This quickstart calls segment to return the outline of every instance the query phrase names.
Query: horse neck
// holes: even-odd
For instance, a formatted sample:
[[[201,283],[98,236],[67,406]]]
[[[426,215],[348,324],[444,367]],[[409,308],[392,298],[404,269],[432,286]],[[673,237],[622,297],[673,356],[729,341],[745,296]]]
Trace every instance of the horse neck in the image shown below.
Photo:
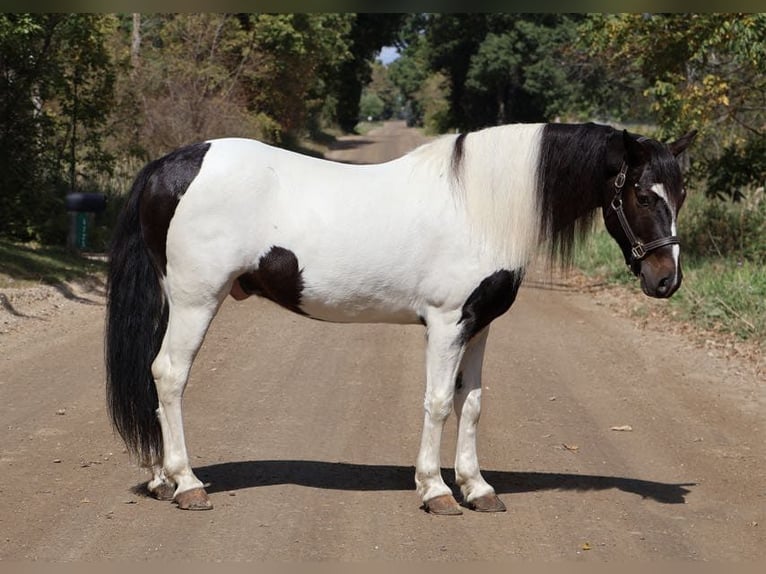
[[[542,239],[548,242],[550,255],[564,263],[571,261],[575,240],[590,232],[597,208],[603,205],[602,193],[605,177],[606,146],[609,135],[614,131],[611,127],[588,124],[576,125],[560,124],[547,124],[542,132],[538,173],[538,190],[540,194]]]

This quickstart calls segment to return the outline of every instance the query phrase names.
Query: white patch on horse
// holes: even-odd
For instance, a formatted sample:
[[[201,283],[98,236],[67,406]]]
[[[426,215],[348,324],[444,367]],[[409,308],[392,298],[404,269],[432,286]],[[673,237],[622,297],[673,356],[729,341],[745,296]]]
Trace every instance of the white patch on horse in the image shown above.
[[[472,133],[464,141],[462,169],[457,191],[465,205],[472,237],[480,243],[482,251],[492,260],[496,268],[515,269],[525,267],[536,248],[541,237],[540,223],[540,197],[537,190],[536,168],[539,162],[540,144],[543,124],[530,124],[495,127]],[[501,150],[508,150],[503,157],[497,157]]]
[[[671,202],[664,185],[659,183],[651,185],[651,190],[666,203],[671,215],[671,236],[677,236],[677,209],[674,203]],[[675,244],[671,246],[675,270],[674,282],[676,281],[679,267],[680,251],[680,244]]]

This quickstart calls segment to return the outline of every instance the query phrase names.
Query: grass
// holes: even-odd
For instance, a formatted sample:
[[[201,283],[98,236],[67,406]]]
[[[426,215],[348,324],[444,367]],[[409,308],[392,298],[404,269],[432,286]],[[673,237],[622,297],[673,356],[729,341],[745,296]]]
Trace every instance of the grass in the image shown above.
[[[703,329],[734,336],[741,340],[748,340],[759,346],[766,346],[766,267],[731,257],[683,258],[684,281],[680,290],[663,306],[658,306],[658,310],[669,317],[682,320]],[[575,263],[586,275],[598,278],[612,284],[635,284],[635,280],[627,270],[620,250],[604,229],[598,229],[586,241],[579,245],[575,257]]]
[[[22,244],[0,239],[0,288],[15,287],[22,287],[40,283],[49,284],[58,284],[104,274],[107,265],[102,261],[91,259],[63,248],[57,247],[45,247],[32,244]]]

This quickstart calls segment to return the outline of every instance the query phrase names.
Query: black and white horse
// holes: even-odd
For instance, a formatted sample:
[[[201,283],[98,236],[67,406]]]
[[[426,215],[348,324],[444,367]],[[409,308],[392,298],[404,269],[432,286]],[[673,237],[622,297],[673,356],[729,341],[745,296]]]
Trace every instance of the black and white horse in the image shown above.
[[[432,513],[453,514],[462,512],[440,473],[440,447],[443,425],[453,408],[459,420],[455,472],[465,505],[479,511],[504,511],[504,506],[480,472],[475,439],[480,410],[482,361],[490,323],[511,307],[532,256],[541,246],[566,261],[576,237],[588,231],[596,210],[601,207],[606,226],[649,297],[671,297],[682,281],[675,222],[686,192],[676,157],[695,139],[692,131],[670,145],[600,125],[529,124],[494,127],[472,133],[442,137],[398,159],[378,165],[355,166],[314,159],[246,139],[219,139],[184,147],[148,164],[138,175],[118,224],[111,251],[106,339],[108,405],[113,423],[132,453],[153,471],[147,488],[159,498],[172,499],[183,509],[211,509],[207,494],[190,467],[184,437],[181,402],[190,369],[210,323],[225,297],[263,296],[305,317],[336,322],[420,323],[426,327],[426,368],[425,417],[415,475],[417,494]]]

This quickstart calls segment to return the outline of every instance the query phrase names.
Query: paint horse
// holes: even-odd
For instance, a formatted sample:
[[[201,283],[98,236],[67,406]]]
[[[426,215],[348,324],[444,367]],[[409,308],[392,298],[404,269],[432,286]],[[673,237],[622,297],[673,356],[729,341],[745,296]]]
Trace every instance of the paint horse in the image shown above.
[[[239,300],[253,294],[264,297],[295,313],[323,321],[422,324],[426,329],[426,367],[425,414],[414,482],[427,511],[437,514],[460,514],[461,508],[440,474],[440,443],[444,423],[453,408],[459,420],[455,472],[465,506],[478,511],[503,511],[505,506],[481,475],[475,440],[480,412],[482,361],[490,323],[511,307],[533,254],[542,248],[566,263],[575,240],[589,230],[597,208],[647,296],[671,297],[682,281],[675,221],[686,196],[677,157],[695,139],[692,131],[669,145],[601,125],[527,124],[494,127],[471,133],[442,137],[390,162],[356,167],[307,157],[247,139],[219,139],[184,147],[148,164],[136,178],[118,224],[111,249],[106,340],[108,407],[113,424],[130,451],[153,472],[147,487],[157,498],[174,500],[181,509],[207,509],[213,507],[201,483],[191,469],[184,438],[181,404],[190,369],[213,317],[228,294]]]

